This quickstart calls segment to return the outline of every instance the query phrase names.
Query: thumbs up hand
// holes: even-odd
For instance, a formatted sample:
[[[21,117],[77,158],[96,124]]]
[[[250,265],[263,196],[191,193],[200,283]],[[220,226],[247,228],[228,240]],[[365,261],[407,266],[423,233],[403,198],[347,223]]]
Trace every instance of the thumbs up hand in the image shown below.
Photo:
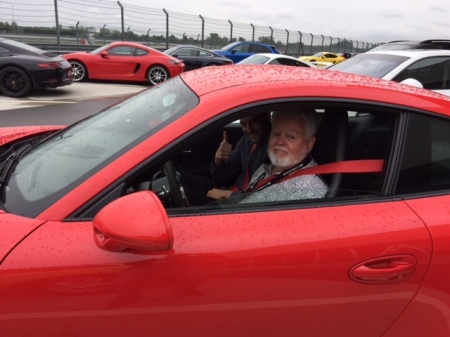
[[[228,160],[231,156],[232,150],[232,146],[228,141],[228,132],[224,130],[223,135],[223,139],[219,146],[218,150],[216,151],[215,158],[215,164],[220,166],[223,162]]]

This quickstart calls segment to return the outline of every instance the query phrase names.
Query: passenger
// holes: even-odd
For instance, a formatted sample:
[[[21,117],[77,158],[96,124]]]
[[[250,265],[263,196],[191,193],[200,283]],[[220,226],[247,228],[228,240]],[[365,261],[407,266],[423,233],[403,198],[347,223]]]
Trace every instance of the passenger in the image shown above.
[[[294,172],[317,165],[310,153],[315,141],[315,135],[318,125],[318,117],[315,111],[283,111],[273,113],[272,120],[272,129],[269,140],[268,153],[271,164],[262,164],[252,177],[248,187],[241,196],[240,203],[266,202],[305,199],[320,198],[324,197],[327,191],[327,186],[320,176],[312,174],[295,176]]]
[[[211,178],[192,172],[188,169],[181,167],[180,169],[183,180],[185,184],[187,196],[192,205],[203,205],[214,201],[217,199],[227,198],[247,186],[251,176],[262,163],[269,161],[267,153],[267,144],[270,133],[270,113],[263,113],[241,118],[240,123],[244,134],[237,143],[234,149],[228,138],[228,134],[225,130],[223,134],[223,139],[218,148],[212,161],[210,169],[211,173]]]
[[[208,191],[207,196],[213,199],[229,198],[233,193],[247,188],[250,178],[262,163],[268,162],[267,148],[267,144],[270,133],[270,113],[264,113],[246,117],[240,119],[240,123],[244,134],[240,139],[234,149],[228,140],[228,135],[225,130],[223,134],[223,139],[215,155],[215,157],[211,165],[211,175],[213,180],[220,186],[230,186],[225,189],[215,188]]]

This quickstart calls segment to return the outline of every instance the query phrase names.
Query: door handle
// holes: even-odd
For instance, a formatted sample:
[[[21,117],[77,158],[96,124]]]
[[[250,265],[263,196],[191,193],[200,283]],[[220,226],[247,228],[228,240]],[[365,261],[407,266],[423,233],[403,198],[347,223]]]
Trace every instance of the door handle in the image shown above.
[[[376,258],[364,261],[351,268],[349,275],[352,280],[362,283],[379,283],[377,284],[386,283],[391,283],[403,281],[410,277],[413,273],[417,265],[417,261],[415,257],[411,255],[395,255],[393,256],[389,256]]]

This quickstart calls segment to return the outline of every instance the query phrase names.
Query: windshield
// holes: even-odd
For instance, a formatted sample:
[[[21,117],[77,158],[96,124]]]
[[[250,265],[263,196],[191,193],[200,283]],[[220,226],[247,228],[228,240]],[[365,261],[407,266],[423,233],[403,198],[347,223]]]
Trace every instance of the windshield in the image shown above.
[[[178,47],[173,47],[168,49],[162,52],[165,54],[170,55],[174,52],[174,51],[178,49]]]
[[[403,56],[383,54],[367,53],[358,55],[346,60],[345,62],[341,62],[329,68],[329,71],[333,70],[356,74],[364,75],[378,78],[382,78],[395,68],[410,58]]]
[[[90,52],[92,54],[99,54],[103,51],[109,48],[110,46],[110,44],[108,44],[103,46],[102,46]]]
[[[44,54],[47,52],[39,48],[14,40],[5,39],[1,41],[2,43],[7,44],[12,46],[21,48],[30,52],[32,52],[38,54]]]
[[[225,50],[224,51],[231,49],[236,45],[240,43],[241,42],[236,42],[229,44],[221,48],[221,50]]]
[[[138,94],[66,129],[52,137],[26,154],[17,165],[5,190],[5,207],[9,212],[30,217],[35,217],[72,189],[130,149],[187,112],[198,104],[198,98],[184,83],[179,76]]]
[[[236,64],[265,64],[269,59],[269,57],[256,54],[251,56],[250,56],[239,62]]]

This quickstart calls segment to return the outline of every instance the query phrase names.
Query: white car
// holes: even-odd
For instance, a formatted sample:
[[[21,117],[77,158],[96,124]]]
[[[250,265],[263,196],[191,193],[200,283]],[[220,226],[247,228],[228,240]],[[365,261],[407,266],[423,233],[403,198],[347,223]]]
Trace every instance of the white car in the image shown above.
[[[297,66],[304,67],[317,68],[317,66],[312,63],[298,60],[297,58],[286,55],[279,54],[265,53],[258,53],[260,54],[255,54],[248,57],[235,64],[263,64],[280,65]]]
[[[340,71],[350,73],[365,75],[378,78],[411,84],[418,86],[450,96],[450,50],[417,50],[391,50],[369,51],[365,53],[357,55],[345,61],[328,68],[329,71]]]

